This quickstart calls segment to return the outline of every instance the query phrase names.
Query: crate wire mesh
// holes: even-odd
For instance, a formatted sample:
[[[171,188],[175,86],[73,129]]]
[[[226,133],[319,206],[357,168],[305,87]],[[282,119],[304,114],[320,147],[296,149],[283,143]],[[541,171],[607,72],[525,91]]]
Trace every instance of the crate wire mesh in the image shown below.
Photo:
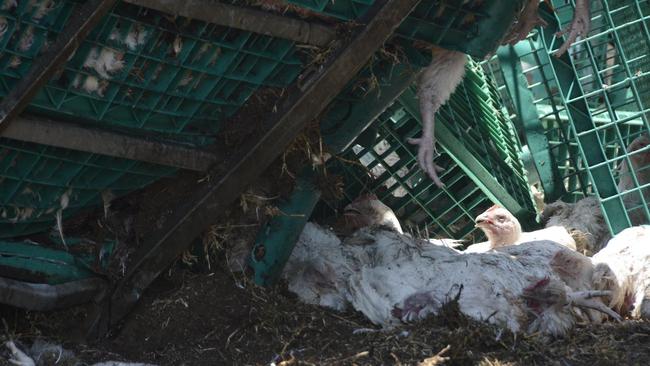
[[[250,95],[261,86],[284,87],[290,84],[301,70],[302,64],[298,58],[293,42],[184,18],[174,20],[162,13],[120,2],[114,9],[93,31],[81,45],[67,64],[63,73],[51,81],[36,97],[28,110],[35,113],[41,112],[79,119],[106,127],[113,126],[159,133],[197,144],[210,142],[210,136],[218,132],[223,122],[242,106]],[[5,95],[26,72],[44,44],[48,43],[60,32],[76,3],[69,0],[55,2],[47,14],[36,16],[30,1],[20,1],[17,7],[6,8],[0,12],[0,22],[5,22],[7,26],[0,40],[2,55],[0,59],[1,86],[0,96]]]
[[[576,43],[569,51],[570,55],[558,58],[551,54],[560,45],[554,36],[553,24],[518,45],[517,49],[533,102],[530,108],[535,108],[544,126],[554,161],[553,167],[562,179],[566,193],[562,199],[571,202],[588,195],[598,196],[610,231],[616,233],[633,224],[650,223],[650,215],[647,208],[649,196],[647,174],[649,160],[644,157],[648,152],[647,146],[633,152],[629,149],[631,142],[649,132],[647,115],[650,95],[650,35],[648,24],[650,17],[650,3],[645,0],[602,0],[592,2],[592,28],[587,38]],[[570,21],[573,8],[562,1],[554,1],[556,16],[547,11],[546,18],[552,23],[558,20],[563,27]],[[498,65],[493,62],[485,65],[495,76],[507,106],[515,113],[502,76],[499,72]],[[632,160],[640,162],[635,165],[637,173],[628,175],[633,183],[623,186],[621,182],[620,166],[624,161],[629,167]],[[520,131],[524,136],[528,131]]]
[[[34,98],[27,111],[36,115],[40,114],[116,130],[193,145],[202,145],[212,141],[212,136],[220,131],[223,122],[241,107],[252,93],[261,87],[285,87],[295,80],[302,67],[293,42],[183,18],[172,19],[161,13],[120,2],[83,42],[60,74],[55,76]],[[0,237],[15,237],[46,230],[54,225],[57,211],[66,218],[87,207],[100,205],[102,192],[118,196],[143,187],[164,176],[175,173],[175,169],[133,161],[45,146],[0,139]],[[45,44],[51,42],[62,29],[78,2],[67,0],[44,1],[0,1],[0,97],[4,96],[27,71]]]
[[[436,128],[438,140],[442,151],[436,162],[447,170],[440,175],[446,187],[439,189],[419,168],[416,162],[417,148],[407,142],[407,138],[419,136],[421,129],[420,117],[415,91],[411,88],[405,91],[373,124],[368,130],[377,136],[369,139],[360,137],[356,144],[330,165],[331,171],[344,175],[346,203],[352,200],[361,192],[368,191],[376,193],[381,200],[393,209],[401,220],[412,230],[438,237],[465,239],[476,242],[483,235],[474,225],[474,218],[496,201],[503,204],[529,224],[534,208],[525,171],[520,158],[521,150],[510,120],[501,111],[497,91],[477,63],[469,62],[465,79],[436,117]],[[487,184],[490,180],[495,182],[499,189]],[[362,164],[349,164],[355,160]]]

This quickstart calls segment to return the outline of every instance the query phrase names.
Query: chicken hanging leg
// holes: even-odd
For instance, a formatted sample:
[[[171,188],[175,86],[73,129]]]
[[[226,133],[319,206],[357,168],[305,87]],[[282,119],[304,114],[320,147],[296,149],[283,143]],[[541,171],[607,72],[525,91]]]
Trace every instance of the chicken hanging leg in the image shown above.
[[[410,143],[419,145],[417,160],[420,167],[434,182],[439,188],[444,186],[437,173],[444,170],[433,162],[434,157],[438,155],[435,145],[435,115],[441,106],[445,104],[459,84],[463,79],[467,56],[461,52],[443,49],[435,46],[432,49],[432,63],[422,71],[418,83],[418,96],[423,129],[421,138],[408,139]],[[519,15],[502,41],[503,44],[513,44],[525,38],[532,29],[537,26],[547,26],[545,22],[538,15],[539,0],[529,0],[521,10]],[[575,14],[571,24],[565,29],[558,33],[558,37],[568,33],[567,39],[556,53],[556,57],[565,53],[578,36],[584,36],[588,33],[590,26],[590,5],[589,0],[576,0]]]
[[[445,104],[463,78],[467,56],[461,52],[448,50],[434,46],[432,50],[432,63],[421,72],[418,87],[418,96],[423,128],[422,134],[420,138],[409,139],[409,143],[419,145],[418,156],[417,160],[421,168],[425,171],[438,187],[444,186],[437,173],[443,170],[433,162],[434,155],[438,155],[435,145],[434,122],[435,115],[441,106]]]
[[[578,36],[584,37],[588,34],[591,25],[590,4],[590,0],[576,0],[575,3],[574,15],[571,23],[563,30],[557,33],[556,36],[561,36],[568,34],[566,40],[560,48],[556,51],[555,55],[559,57],[566,52],[575,41]]]

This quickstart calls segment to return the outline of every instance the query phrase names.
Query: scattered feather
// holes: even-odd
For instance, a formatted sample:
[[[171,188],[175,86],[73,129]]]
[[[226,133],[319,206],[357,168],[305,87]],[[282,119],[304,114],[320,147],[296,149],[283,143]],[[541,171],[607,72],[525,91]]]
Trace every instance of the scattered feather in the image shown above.
[[[83,65],[84,68],[92,69],[104,79],[110,79],[112,74],[117,72],[124,67],[124,54],[118,51],[108,48],[103,48],[99,52],[97,48],[93,48],[89,53]]]
[[[9,25],[8,20],[4,17],[0,17],[0,38],[1,40],[4,36],[7,30]]]
[[[57,227],[62,243],[67,251],[68,247],[64,237],[62,225],[62,212],[68,207],[71,193],[73,192],[69,188],[60,198],[60,209],[56,213],[56,219]]]
[[[22,35],[19,41],[18,48],[21,52],[25,52],[29,51],[32,47],[34,42],[34,27],[30,25],[25,31]]]
[[[148,33],[146,29],[140,24],[136,24],[129,32],[125,38],[124,42],[130,50],[135,50],[146,42],[147,33]]]
[[[173,43],[172,52],[173,50],[173,56],[176,57],[179,55],[182,50],[183,45],[183,41],[181,36],[179,34],[175,39]]]

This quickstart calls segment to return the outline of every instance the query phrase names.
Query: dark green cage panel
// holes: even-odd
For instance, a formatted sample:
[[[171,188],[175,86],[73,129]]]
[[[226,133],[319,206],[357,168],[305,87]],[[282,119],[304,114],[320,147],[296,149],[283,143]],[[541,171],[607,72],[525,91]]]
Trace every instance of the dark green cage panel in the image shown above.
[[[472,56],[481,58],[496,48],[507,29],[510,25],[510,21],[526,1],[520,0],[455,1],[449,0],[433,0],[431,1],[422,1],[400,26],[397,31],[398,35],[407,39],[420,41],[440,45],[445,48],[456,49]],[[360,17],[373,4],[375,0],[287,0],[287,2],[327,15],[343,20],[351,20]]]
[[[540,173],[540,181],[553,181],[546,174],[557,174],[561,179],[565,193],[562,198],[566,201],[574,201],[590,194],[599,198],[608,224],[612,232],[616,233],[633,224],[650,223],[650,213],[647,208],[650,190],[643,178],[649,165],[641,160],[649,152],[647,146],[635,151],[627,149],[634,140],[650,131],[646,114],[650,105],[650,2],[638,0],[605,0],[592,3],[592,28],[587,38],[574,44],[567,55],[558,58],[552,54],[561,44],[554,36],[559,22],[563,27],[570,21],[573,8],[562,1],[554,1],[556,16],[547,11],[543,16],[550,22],[550,26],[516,46],[528,94],[513,92],[503,66],[494,61],[484,64],[499,83],[503,98],[512,113],[528,119],[517,125],[525,127],[531,118],[539,118],[544,129],[553,160],[552,169]],[[632,185],[621,183],[620,165],[624,162],[629,166],[632,160],[639,161],[636,166],[636,180],[632,179]],[[535,115],[522,116],[520,108],[536,111]],[[524,128],[520,131],[524,138],[535,133]],[[523,99],[531,103],[516,106]]]
[[[176,169],[129,160],[10,140],[0,138],[0,237],[4,238],[21,236],[53,228],[57,211],[61,210],[64,219],[73,215],[82,209],[102,204],[102,193],[106,192],[114,197],[118,197],[131,191],[142,188],[163,176],[172,174]]]
[[[158,133],[197,144],[204,144],[210,141],[210,136],[218,132],[223,122],[241,107],[252,93],[261,87],[284,87],[293,82],[302,68],[293,42],[180,17],[174,18],[159,12],[119,2],[110,14],[106,16],[80,46],[60,74],[55,76],[35,97],[27,110],[32,113],[80,120],[108,127],[113,127]],[[0,22],[6,26],[0,35],[0,96],[4,96],[26,72],[45,45],[52,42],[63,27],[77,3],[70,0],[54,2],[51,8],[41,9],[38,2],[19,1],[17,7],[3,6],[0,12]]]

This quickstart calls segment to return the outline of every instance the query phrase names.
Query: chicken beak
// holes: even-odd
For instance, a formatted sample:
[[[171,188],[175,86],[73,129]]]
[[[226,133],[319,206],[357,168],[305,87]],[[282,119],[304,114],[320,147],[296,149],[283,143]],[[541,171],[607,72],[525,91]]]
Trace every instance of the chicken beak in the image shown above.
[[[493,224],[492,220],[489,219],[481,215],[482,216],[478,216],[475,220],[475,227],[477,227],[482,228]]]

